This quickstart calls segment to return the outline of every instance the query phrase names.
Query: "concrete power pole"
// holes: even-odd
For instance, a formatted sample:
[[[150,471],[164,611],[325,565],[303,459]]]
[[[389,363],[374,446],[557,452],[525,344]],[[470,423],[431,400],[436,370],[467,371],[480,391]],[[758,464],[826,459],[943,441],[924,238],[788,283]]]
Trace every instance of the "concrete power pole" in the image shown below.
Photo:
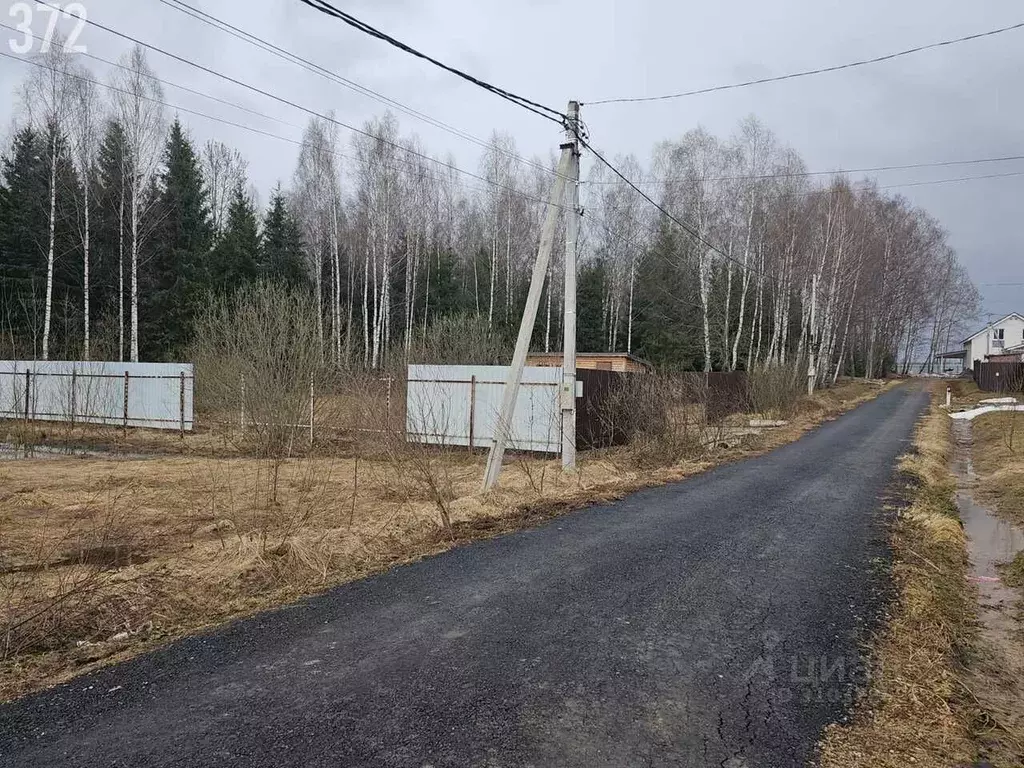
[[[563,469],[576,469],[576,406],[577,276],[577,247],[579,227],[579,182],[580,156],[578,130],[579,124],[579,104],[574,101],[569,103],[566,142],[571,154],[566,193],[567,218],[565,255],[563,341],[563,375],[560,397]]]
[[[809,359],[807,392],[808,396],[813,395],[815,387],[816,377],[816,347],[817,339],[816,316],[816,296],[817,274],[813,274],[812,279],[811,304],[810,322],[809,343]]]
[[[574,130],[573,141],[561,145],[561,155],[552,189],[547,206],[546,217],[542,228],[540,242],[511,365],[504,388],[502,402],[489,454],[482,487],[484,491],[492,489],[496,483],[501,469],[504,453],[511,429],[520,384],[546,276],[549,266],[559,212],[563,206],[566,186],[575,156],[578,170],[578,149]],[[578,107],[574,102],[570,102],[568,113],[578,115]]]

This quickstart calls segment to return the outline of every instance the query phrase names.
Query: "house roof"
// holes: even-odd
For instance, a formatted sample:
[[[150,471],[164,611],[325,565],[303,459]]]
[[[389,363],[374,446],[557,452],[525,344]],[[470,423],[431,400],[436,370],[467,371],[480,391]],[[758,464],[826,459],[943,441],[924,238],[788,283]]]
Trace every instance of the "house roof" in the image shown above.
[[[577,358],[583,357],[590,358],[601,358],[605,359],[616,358],[622,358],[630,360],[648,367],[654,368],[651,363],[630,353],[622,352],[583,352],[577,351]],[[528,353],[528,358],[537,358],[562,359],[562,352],[532,352]]]
[[[1013,312],[1003,317],[998,320],[988,323],[981,329],[964,339],[963,344],[967,343],[988,330],[992,327],[996,326],[1009,319],[1014,317],[1023,321],[1024,321],[1024,316],[1019,313]]]
[[[938,358],[943,359],[959,359],[966,358],[967,351],[963,349],[959,350],[942,353],[935,356]]]

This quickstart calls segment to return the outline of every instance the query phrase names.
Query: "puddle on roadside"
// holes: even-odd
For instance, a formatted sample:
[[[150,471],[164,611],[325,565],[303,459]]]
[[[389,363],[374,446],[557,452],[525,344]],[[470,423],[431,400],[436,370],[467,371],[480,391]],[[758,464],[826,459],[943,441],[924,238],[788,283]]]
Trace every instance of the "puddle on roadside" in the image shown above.
[[[1016,617],[1022,600],[1019,591],[1004,584],[995,566],[1012,560],[1018,552],[1024,550],[1024,531],[999,517],[974,499],[973,490],[978,484],[971,457],[972,430],[970,421],[953,421],[955,448],[953,466],[958,486],[956,501],[968,541],[971,580],[977,584],[981,646],[985,652],[982,658],[972,664],[970,687],[988,715],[1009,733],[1019,732],[1024,725],[1024,647],[1020,642],[1021,625]]]
[[[955,440],[954,471],[958,480],[956,499],[965,532],[969,538],[968,548],[972,566],[970,574],[982,584],[997,584],[993,596],[1009,599],[1011,606],[1017,595],[1014,590],[989,579],[998,579],[996,564],[1010,562],[1018,552],[1024,550],[1024,530],[1003,519],[975,500],[973,490],[978,484],[971,457],[972,431],[970,422],[958,421],[953,423],[953,432]]]
[[[43,445],[29,446],[0,442],[0,461],[8,460],[12,461],[28,459],[56,459],[79,458],[105,458],[122,460],[127,459],[141,459],[152,458],[152,455],[135,453],[119,453],[114,451]]]

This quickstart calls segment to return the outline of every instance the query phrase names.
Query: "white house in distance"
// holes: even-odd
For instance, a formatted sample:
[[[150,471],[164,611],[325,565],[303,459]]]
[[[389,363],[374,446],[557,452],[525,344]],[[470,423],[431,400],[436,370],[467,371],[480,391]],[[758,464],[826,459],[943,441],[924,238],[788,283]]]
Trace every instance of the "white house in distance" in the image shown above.
[[[1024,315],[1017,313],[1010,313],[1004,317],[988,324],[983,328],[967,338],[962,343],[962,350],[948,352],[938,356],[943,359],[958,359],[962,361],[963,370],[971,370],[976,362],[986,362],[989,358],[1006,356],[1024,345]]]

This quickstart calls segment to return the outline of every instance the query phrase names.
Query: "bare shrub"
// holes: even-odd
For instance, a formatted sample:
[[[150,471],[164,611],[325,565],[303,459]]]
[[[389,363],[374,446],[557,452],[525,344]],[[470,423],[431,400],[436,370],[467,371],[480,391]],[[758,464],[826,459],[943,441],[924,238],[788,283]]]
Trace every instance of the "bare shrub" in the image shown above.
[[[409,356],[409,362],[414,363],[461,365],[505,365],[512,354],[512,341],[504,330],[488,328],[484,317],[466,313],[448,316],[436,320],[413,342]]]
[[[791,415],[806,390],[807,383],[806,368],[798,364],[757,366],[747,374],[747,396],[751,410],[761,415],[783,417]]]
[[[239,423],[241,439],[257,449],[258,455],[277,458],[290,457],[304,439],[308,443],[311,389],[320,388],[328,377],[317,335],[317,308],[309,294],[274,283],[262,282],[242,288],[230,298],[213,299],[197,317],[191,355],[196,367],[196,398],[205,415]]]
[[[612,388],[598,410],[598,417],[604,434],[622,433],[628,436],[631,459],[640,467],[664,466],[701,452],[707,426],[706,413],[707,387],[700,375],[669,373],[652,373],[622,377],[620,386]]]
[[[233,297],[214,300],[197,317],[192,355],[196,368],[197,403],[213,418],[226,418],[238,412],[237,440],[259,460],[255,471],[248,479],[251,489],[244,505],[228,500],[230,510],[245,510],[245,520],[235,519],[236,531],[256,531],[262,552],[287,550],[292,535],[315,513],[317,495],[330,479],[330,463],[308,461],[310,491],[294,495],[287,504],[280,501],[279,486],[283,464],[299,454],[312,458],[311,431],[314,392],[324,389],[331,376],[324,362],[317,327],[317,306],[307,293],[278,284],[263,282],[241,288]],[[212,503],[216,504],[216,487],[211,486]]]
[[[134,522],[135,505],[132,490],[128,487],[97,494],[81,507],[81,513],[72,521],[36,540],[24,543],[15,550],[9,544],[0,553],[0,630],[3,634],[0,660],[6,661],[25,653],[36,653],[72,644],[103,640],[119,631],[133,631],[132,611],[121,602],[114,576],[118,571],[145,558],[142,538]]]
[[[454,428],[450,405],[441,397],[434,399],[425,394],[415,406],[415,423],[411,424],[412,433],[408,435],[405,429],[395,429],[393,424],[387,424],[379,431],[389,470],[388,485],[403,496],[405,501],[422,498],[431,502],[437,512],[440,526],[449,537],[454,537],[451,518],[451,503],[456,497],[453,471],[457,463],[454,454],[457,446],[451,440]]]

